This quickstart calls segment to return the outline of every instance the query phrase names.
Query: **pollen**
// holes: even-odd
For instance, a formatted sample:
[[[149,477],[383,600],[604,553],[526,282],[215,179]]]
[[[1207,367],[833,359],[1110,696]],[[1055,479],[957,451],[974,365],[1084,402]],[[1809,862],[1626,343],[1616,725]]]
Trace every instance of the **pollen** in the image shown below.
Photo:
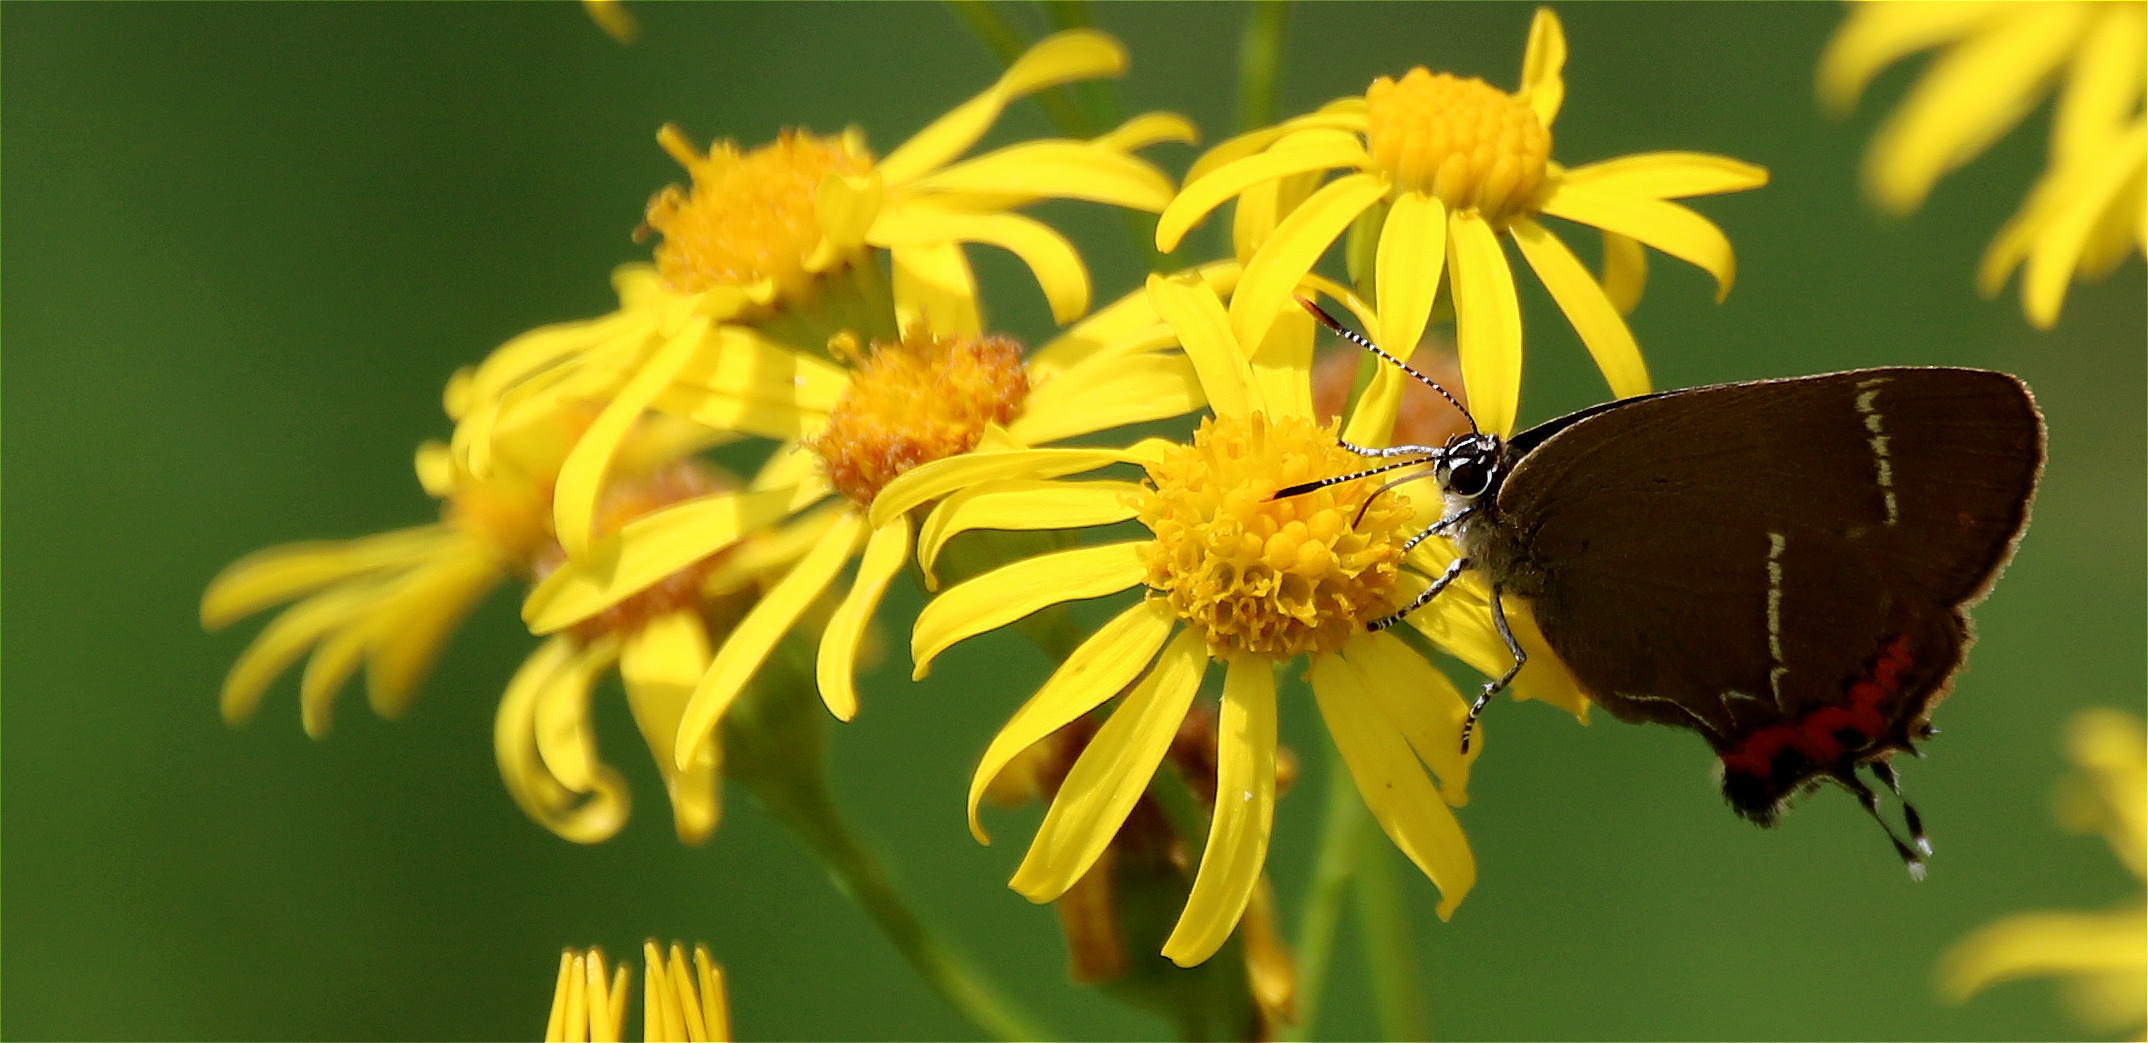
[[[975,447],[989,423],[1006,423],[1017,414],[1030,389],[1019,343],[1007,337],[941,337],[914,326],[901,341],[874,343],[869,356],[855,363],[851,380],[821,433],[810,441],[833,488],[861,507],[867,506],[889,481],[922,463],[964,453]]]
[[[806,292],[815,273],[808,267],[824,237],[816,206],[820,186],[827,175],[863,175],[873,169],[873,158],[854,140],[786,130],[775,142],[742,154],[729,140],[712,144],[705,156],[699,153],[676,127],[667,125],[659,133],[659,143],[691,174],[691,190],[670,185],[655,195],[646,208],[645,227],[664,237],[653,253],[658,270],[668,287],[678,293],[698,293],[716,286],[773,283],[779,296],[793,297]]]
[[[1369,146],[1375,163],[1399,189],[1435,195],[1450,209],[1474,209],[1496,225],[1527,208],[1545,181],[1551,138],[1532,108],[1523,101],[1476,78],[1464,79],[1418,67],[1397,80],[1378,77],[1366,92]]]
[[[1247,652],[1279,661],[1302,653],[1335,651],[1369,621],[1392,610],[1401,544],[1409,535],[1411,513],[1406,499],[1390,490],[1366,501],[1379,488],[1378,479],[1365,479],[1271,500],[1279,488],[1361,469],[1363,460],[1337,445],[1336,428],[1297,418],[1270,419],[1256,412],[1249,417],[1225,416],[1202,422],[1191,446],[1180,446],[1149,469],[1150,484],[1139,505],[1139,518],[1156,536],[1144,550],[1148,585],[1166,598],[1180,617],[1204,633],[1212,656]]]

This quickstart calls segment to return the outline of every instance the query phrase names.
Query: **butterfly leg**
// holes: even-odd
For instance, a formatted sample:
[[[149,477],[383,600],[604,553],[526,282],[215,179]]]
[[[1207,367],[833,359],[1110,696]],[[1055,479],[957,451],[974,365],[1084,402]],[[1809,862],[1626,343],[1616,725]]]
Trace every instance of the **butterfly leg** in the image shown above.
[[[1933,849],[1921,821],[1921,817],[1912,804],[1903,798],[1898,778],[1891,765],[1883,761],[1871,761],[1866,765],[1871,774],[1902,801],[1905,823],[1911,835],[1913,846],[1922,854],[1928,857],[1932,854]]]
[[[1876,794],[1854,773],[1854,767],[1829,776],[1848,789],[1872,818],[1880,825],[1906,866],[1912,879],[1921,881],[1925,876],[1926,870],[1922,857],[1899,837],[1891,825],[1879,813]]]
[[[1410,613],[1428,603],[1456,579],[1468,564],[1468,559],[1458,557],[1429,586],[1402,609],[1368,623],[1367,631],[1383,630],[1398,623]]]
[[[1461,747],[1462,753],[1467,753],[1477,720],[1492,697],[1511,683],[1527,661],[1527,655],[1514,636],[1504,614],[1500,588],[1495,585],[1491,588],[1489,605],[1495,628],[1514,660],[1509,669],[1498,678],[1486,684],[1480,694],[1473,702],[1463,725]]]

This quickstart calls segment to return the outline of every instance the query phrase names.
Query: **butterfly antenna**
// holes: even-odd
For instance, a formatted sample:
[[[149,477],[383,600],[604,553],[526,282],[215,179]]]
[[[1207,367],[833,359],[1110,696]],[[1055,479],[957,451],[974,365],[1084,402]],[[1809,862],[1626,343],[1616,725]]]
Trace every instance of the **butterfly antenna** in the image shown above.
[[[1371,353],[1432,389],[1457,409],[1469,423],[1474,434],[1479,429],[1467,408],[1440,384],[1380,348],[1363,335],[1344,326],[1309,297],[1301,294],[1294,298],[1323,325],[1338,336]]]

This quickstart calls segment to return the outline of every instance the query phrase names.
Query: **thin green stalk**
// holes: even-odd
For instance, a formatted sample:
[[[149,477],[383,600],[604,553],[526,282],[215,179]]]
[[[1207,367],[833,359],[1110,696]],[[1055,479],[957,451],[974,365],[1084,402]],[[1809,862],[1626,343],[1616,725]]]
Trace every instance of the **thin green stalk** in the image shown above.
[[[1410,919],[1402,893],[1397,866],[1399,855],[1377,824],[1367,818],[1358,832],[1362,847],[1355,877],[1355,921],[1373,992],[1376,1015],[1382,1038],[1393,1042],[1430,1039],[1426,1015],[1417,987],[1419,978]]]
[[[861,908],[931,989],[986,1035],[1001,1040],[1046,1039],[1044,1031],[1019,1005],[993,988],[981,974],[911,910],[876,853],[855,835],[837,809],[827,779],[825,752],[826,713],[812,688],[812,655],[802,641],[787,641],[723,718],[726,775],[751,791],[772,814],[802,840],[829,875],[837,890]]]
[[[811,848],[838,890],[865,911],[895,947],[932,989],[983,1032],[998,1040],[1038,1040],[1048,1038],[1029,1016],[985,982],[968,962],[947,948],[908,907],[875,854],[855,837],[835,811],[822,787],[769,787],[756,792],[764,804]],[[822,788],[819,795],[800,793],[798,789]]]
[[[1287,0],[1252,0],[1241,38],[1237,107],[1237,125],[1240,132],[1250,131],[1273,124],[1277,118],[1280,72],[1288,13]]]
[[[1331,741],[1326,746],[1322,824],[1312,879],[1301,911],[1296,946],[1299,972],[1297,1019],[1289,1038],[1297,1041],[1310,1038],[1316,1025],[1344,898],[1363,846],[1358,839],[1370,821],[1344,760]]]

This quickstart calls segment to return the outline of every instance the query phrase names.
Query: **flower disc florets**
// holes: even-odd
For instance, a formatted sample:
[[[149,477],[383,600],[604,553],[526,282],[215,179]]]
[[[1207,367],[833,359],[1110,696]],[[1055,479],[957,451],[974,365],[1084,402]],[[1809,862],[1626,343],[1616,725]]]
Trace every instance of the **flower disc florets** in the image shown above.
[[[809,263],[824,237],[816,206],[820,186],[827,175],[863,175],[873,170],[873,157],[855,140],[786,130],[776,142],[743,154],[729,141],[717,142],[701,156],[675,127],[664,127],[659,142],[689,171],[693,184],[690,191],[669,185],[650,200],[646,210],[645,225],[664,237],[653,256],[666,285],[677,293],[696,293],[721,285],[745,286],[772,281],[781,297],[800,294],[817,273]]]
[[[1398,80],[1378,77],[1366,92],[1369,148],[1376,164],[1400,189],[1434,195],[1450,208],[1473,208],[1496,224],[1524,209],[1545,181],[1551,137],[1529,104],[1476,78],[1464,80],[1447,73],[1433,74],[1419,66]]]
[[[889,481],[922,463],[964,453],[975,447],[989,423],[1006,423],[1018,412],[1030,389],[1019,343],[1003,336],[941,337],[914,327],[900,342],[874,344],[869,357],[858,363],[824,430],[808,444],[822,459],[824,472],[833,488],[859,506],[866,507]]]
[[[1280,660],[1303,653],[1334,652],[1369,621],[1391,610],[1400,551],[1412,514],[1405,499],[1392,491],[1381,494],[1357,517],[1378,481],[1360,480],[1280,499],[1268,499],[1279,488],[1361,468],[1362,459],[1337,445],[1335,429],[1297,418],[1270,419],[1257,412],[1249,417],[1225,416],[1202,422],[1191,446],[1180,446],[1149,468],[1150,487],[1140,505],[1139,518],[1156,536],[1144,549],[1148,584],[1167,598],[1180,617],[1203,632],[1214,656],[1245,652]]]

